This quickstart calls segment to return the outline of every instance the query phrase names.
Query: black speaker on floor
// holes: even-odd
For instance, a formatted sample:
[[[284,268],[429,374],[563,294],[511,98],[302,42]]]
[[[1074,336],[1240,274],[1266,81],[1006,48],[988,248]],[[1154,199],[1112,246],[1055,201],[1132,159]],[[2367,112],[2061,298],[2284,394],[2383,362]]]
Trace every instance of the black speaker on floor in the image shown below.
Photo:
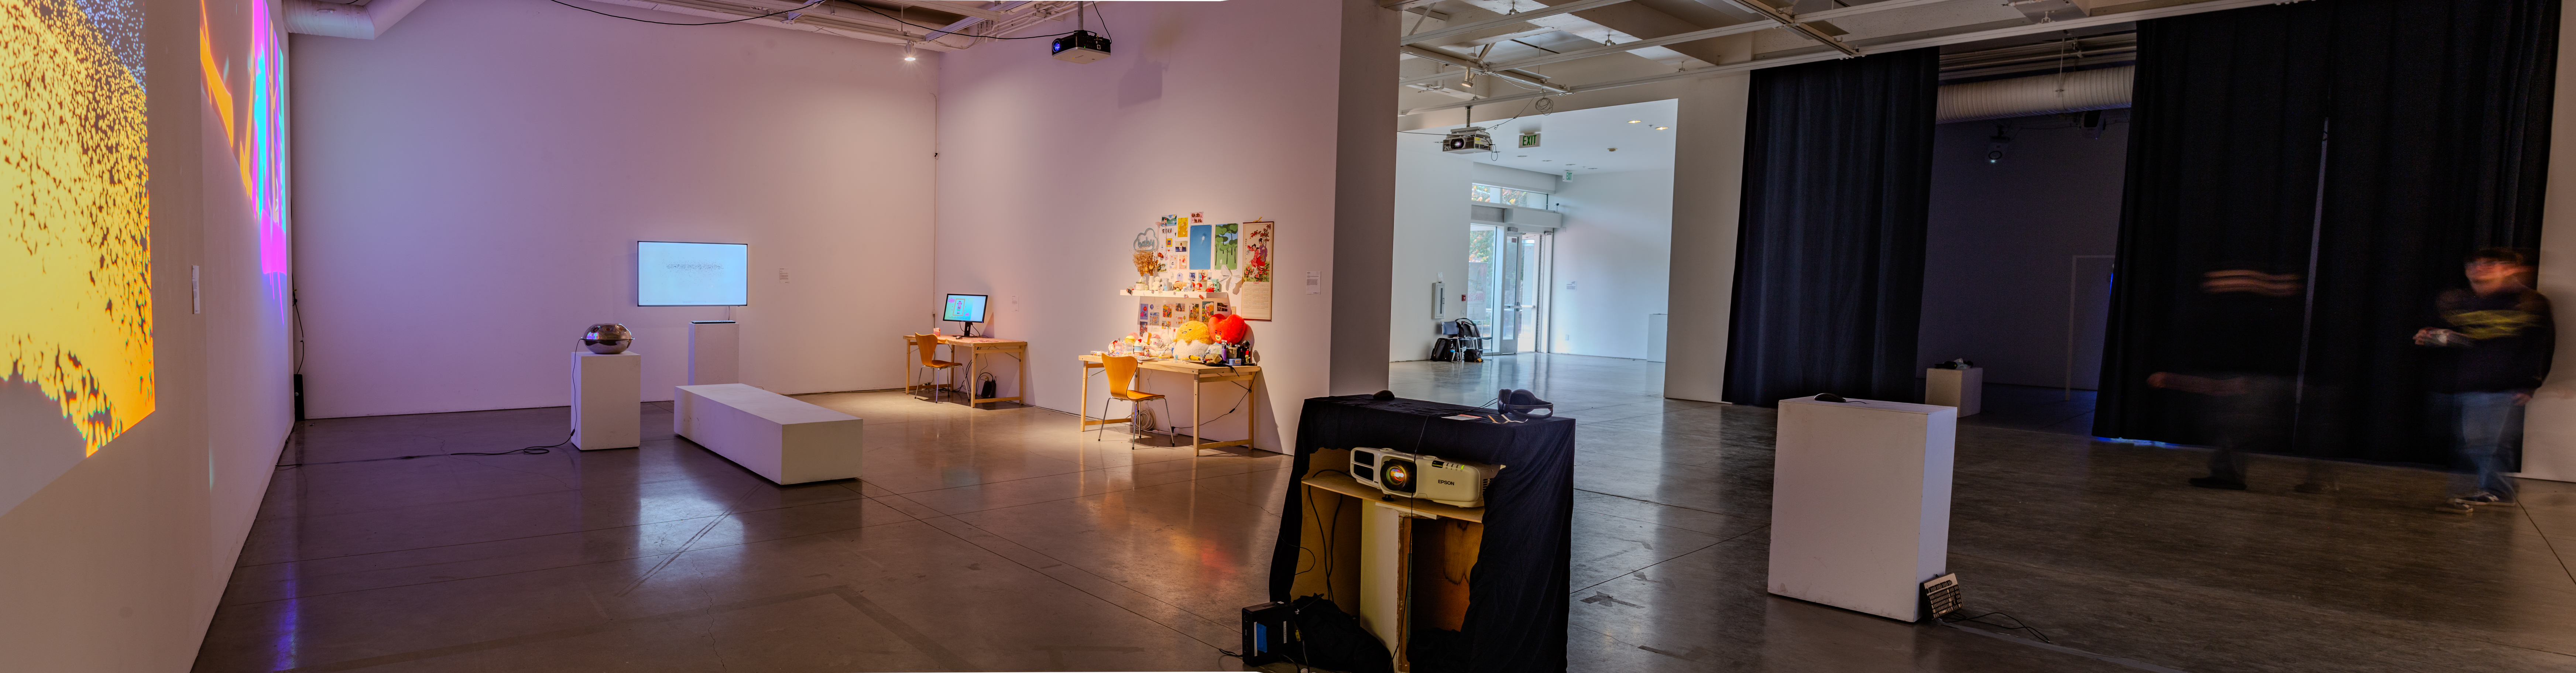
[[[1242,608],[1242,648],[1240,652],[1243,664],[1248,667],[1285,660],[1282,654],[1283,648],[1295,640],[1294,618],[1296,613],[1285,603],[1272,602]]]

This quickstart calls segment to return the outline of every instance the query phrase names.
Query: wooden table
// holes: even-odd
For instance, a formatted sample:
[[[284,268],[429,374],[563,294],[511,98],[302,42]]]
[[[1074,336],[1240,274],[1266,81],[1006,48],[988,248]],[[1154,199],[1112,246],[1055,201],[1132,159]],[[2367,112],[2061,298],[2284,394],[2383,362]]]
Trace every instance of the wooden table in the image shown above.
[[[1027,342],[980,337],[965,337],[941,335],[938,342],[950,347],[950,359],[964,364],[969,389],[964,391],[970,398],[970,405],[1002,401],[1023,401],[1026,389],[1027,364],[1026,360]],[[987,353],[1008,354],[1020,361],[1017,391],[1022,395],[987,398],[974,397],[978,394],[975,377],[981,357]],[[912,374],[920,361],[913,351],[913,342],[907,336],[905,352],[906,392],[935,385],[926,379],[917,387],[912,380]],[[961,359],[955,354],[960,347],[967,349],[967,355]],[[951,385],[956,384],[952,377]]]
[[[1189,406],[1191,411],[1192,449],[1200,449],[1244,446],[1256,448],[1258,407],[1256,396],[1261,367],[1254,365],[1233,366],[1205,365],[1179,360],[1160,359],[1139,362],[1139,370],[1153,370],[1186,374],[1192,377]],[[1246,397],[1243,404],[1247,409],[1247,439],[1205,443],[1199,435],[1201,386],[1208,382],[1245,382]],[[1098,425],[1131,422],[1134,417],[1132,409],[1130,418],[1089,420],[1087,413],[1089,369],[1104,368],[1101,355],[1086,354],[1079,357],[1085,368],[1079,405],[1082,421],[1077,430],[1085,430]]]

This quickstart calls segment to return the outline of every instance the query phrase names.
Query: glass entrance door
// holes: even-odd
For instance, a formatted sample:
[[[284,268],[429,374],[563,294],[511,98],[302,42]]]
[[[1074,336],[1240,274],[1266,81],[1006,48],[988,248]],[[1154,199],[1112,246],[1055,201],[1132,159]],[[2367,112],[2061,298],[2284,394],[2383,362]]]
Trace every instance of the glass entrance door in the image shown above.
[[[1525,231],[1517,228],[1477,224],[1470,225],[1469,275],[1463,315],[1475,321],[1486,340],[1480,346],[1489,354],[1507,354],[1528,351],[1544,351],[1550,329],[1548,303],[1552,264],[1552,231]]]
[[[1552,235],[1547,231],[1525,231],[1515,228],[1504,228],[1499,237],[1495,285],[1499,290],[1495,330],[1495,352],[1502,354],[1545,350],[1547,325],[1547,303]]]

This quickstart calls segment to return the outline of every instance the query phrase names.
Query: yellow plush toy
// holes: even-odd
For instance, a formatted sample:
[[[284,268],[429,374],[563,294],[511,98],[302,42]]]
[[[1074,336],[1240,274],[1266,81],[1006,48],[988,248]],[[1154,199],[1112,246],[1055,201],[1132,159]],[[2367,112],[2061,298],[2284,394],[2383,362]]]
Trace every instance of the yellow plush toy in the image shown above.
[[[1176,341],[1180,343],[1213,343],[1210,327],[1204,322],[1193,320],[1183,323],[1179,328]]]

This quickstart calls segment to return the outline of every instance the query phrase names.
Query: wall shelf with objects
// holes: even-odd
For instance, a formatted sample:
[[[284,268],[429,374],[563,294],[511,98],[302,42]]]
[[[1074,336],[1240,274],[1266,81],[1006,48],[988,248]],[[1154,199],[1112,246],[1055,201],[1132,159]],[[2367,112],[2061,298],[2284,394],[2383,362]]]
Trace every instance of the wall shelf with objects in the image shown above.
[[[1120,290],[1123,296],[1211,299],[1224,299],[1232,293],[1217,291],[1152,291],[1129,288]]]

